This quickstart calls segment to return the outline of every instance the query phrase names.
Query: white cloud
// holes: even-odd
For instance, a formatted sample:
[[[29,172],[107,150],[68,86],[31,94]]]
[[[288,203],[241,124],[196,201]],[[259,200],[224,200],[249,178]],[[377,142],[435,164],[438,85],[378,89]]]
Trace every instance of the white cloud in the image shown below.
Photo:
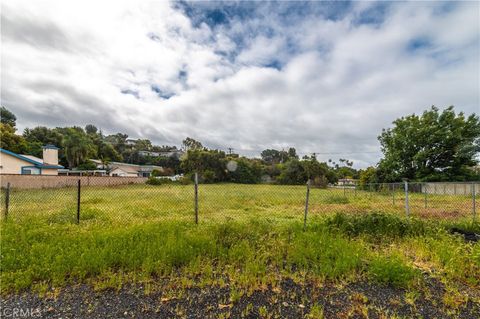
[[[359,24],[358,19],[375,5],[356,4],[337,19],[328,19],[321,9],[319,14],[290,14],[287,22],[274,6],[260,5],[246,18],[229,15],[230,23],[211,27],[206,22],[194,26],[189,17],[168,2],[26,2],[9,0],[2,5],[2,103],[17,114],[19,129],[40,125],[54,126],[96,124],[108,133],[123,131],[134,137],[149,138],[160,144],[180,142],[186,136],[195,137],[211,147],[231,147],[248,155],[258,155],[263,148],[295,146],[300,152],[342,152],[355,154],[320,155],[321,159],[349,157],[361,166],[377,163],[379,147],[376,136],[397,117],[414,112],[420,112],[433,104],[440,106],[455,105],[460,111],[479,113],[479,4],[472,2],[458,4],[447,10],[434,3],[393,3],[377,23]],[[279,64],[280,70],[264,66],[274,61]],[[323,6],[321,2],[310,6]]]

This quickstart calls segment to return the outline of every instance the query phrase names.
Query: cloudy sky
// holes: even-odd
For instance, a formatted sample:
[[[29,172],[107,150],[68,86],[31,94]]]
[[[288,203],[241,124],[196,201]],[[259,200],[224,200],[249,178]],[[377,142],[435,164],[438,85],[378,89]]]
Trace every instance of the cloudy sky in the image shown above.
[[[412,113],[419,113],[432,105],[443,107],[451,105],[467,113],[480,113],[479,100],[480,9],[478,2],[354,2],[285,2],[269,3],[241,2],[75,1],[30,1],[6,0],[1,6],[1,103],[17,115],[19,132],[27,127],[95,124],[106,133],[125,132],[133,138],[148,138],[159,144],[178,144],[188,135],[211,147],[225,149],[229,147],[242,154],[256,157],[262,149],[295,146],[301,155],[316,152],[320,159],[346,157],[354,160],[358,167],[376,163],[380,155],[377,135],[397,117]]]

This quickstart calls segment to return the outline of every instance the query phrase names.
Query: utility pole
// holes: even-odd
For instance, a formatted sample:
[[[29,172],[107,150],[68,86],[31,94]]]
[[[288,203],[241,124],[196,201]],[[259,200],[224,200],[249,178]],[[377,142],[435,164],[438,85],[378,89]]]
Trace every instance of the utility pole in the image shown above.
[[[233,148],[229,147],[228,149],[229,153],[228,151],[229,155],[232,155]]]

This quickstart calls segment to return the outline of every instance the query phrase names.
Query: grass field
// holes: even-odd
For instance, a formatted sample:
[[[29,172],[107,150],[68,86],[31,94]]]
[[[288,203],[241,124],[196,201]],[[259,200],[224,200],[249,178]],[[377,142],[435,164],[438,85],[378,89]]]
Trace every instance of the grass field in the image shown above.
[[[111,187],[83,187],[81,194],[81,221],[92,222],[140,222],[166,220],[194,220],[194,194],[193,185],[183,185],[174,184],[161,186],[131,185]],[[220,222],[233,219],[254,218],[282,220],[303,220],[306,192],[306,186],[220,184],[210,185],[199,185],[199,222],[212,221]],[[309,216],[313,218],[339,212],[355,213],[381,212],[405,215],[405,193],[400,190],[393,193],[389,191],[378,192],[358,191],[351,189],[322,189],[312,188],[310,192]],[[77,205],[77,189],[72,187],[58,189],[12,190],[10,196],[9,218],[18,220],[30,218],[45,219],[50,223],[72,222],[76,219]],[[409,193],[410,214],[415,217],[455,221],[472,220],[472,198],[468,195],[437,195],[417,193]]]
[[[288,277],[298,283],[313,283],[332,282],[341,285],[361,281],[398,288],[411,299],[424,294],[432,280],[444,286],[439,306],[454,312],[472,302],[479,308],[480,302],[480,244],[467,242],[462,237],[451,235],[447,230],[452,226],[480,232],[480,225],[471,220],[471,197],[431,195],[424,209],[424,194],[411,194],[410,199],[412,219],[405,218],[404,199],[401,192],[395,194],[395,205],[391,194],[346,191],[339,189],[311,189],[307,228],[303,232],[303,223],[306,188],[301,186],[243,185],[199,185],[199,225],[194,225],[194,195],[192,185],[166,185],[160,186],[131,185],[109,188],[85,187],[81,193],[81,225],[75,224],[76,208],[76,188],[48,190],[12,190],[8,219],[1,222],[1,294],[15,294],[27,290],[44,295],[63,287],[85,283],[99,291],[110,288],[119,289],[126,284],[141,283],[147,290],[162,278],[178,291],[192,287],[229,287],[229,303],[233,304],[244,295],[256,290],[275,289]]]

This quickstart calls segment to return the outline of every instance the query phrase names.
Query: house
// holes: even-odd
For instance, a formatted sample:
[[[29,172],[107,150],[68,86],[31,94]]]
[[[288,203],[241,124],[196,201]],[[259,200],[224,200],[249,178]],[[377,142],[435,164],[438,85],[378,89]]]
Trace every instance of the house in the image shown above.
[[[43,159],[30,155],[17,154],[13,152],[0,148],[0,174],[12,174],[35,175],[58,175],[58,170],[65,168],[58,164],[58,148],[52,145],[45,145],[43,148]]]
[[[90,160],[97,165],[97,169],[107,169],[110,176],[129,177],[150,177],[153,170],[163,171],[163,167],[159,166],[151,165],[141,165],[133,164],[118,162],[111,162],[104,166],[101,160],[95,159]]]
[[[176,149],[169,151],[161,151],[157,152],[149,151],[138,151],[138,154],[141,156],[160,157],[174,157],[178,159],[185,153],[181,150],[174,150]]]
[[[357,184],[357,180],[356,179],[346,178],[340,178],[342,179],[338,179],[337,185],[346,186],[355,186]]]
[[[95,170],[84,170],[72,169],[74,170],[68,169],[59,169],[58,171],[58,175],[65,176],[108,176],[107,172],[108,171],[99,169]]]

